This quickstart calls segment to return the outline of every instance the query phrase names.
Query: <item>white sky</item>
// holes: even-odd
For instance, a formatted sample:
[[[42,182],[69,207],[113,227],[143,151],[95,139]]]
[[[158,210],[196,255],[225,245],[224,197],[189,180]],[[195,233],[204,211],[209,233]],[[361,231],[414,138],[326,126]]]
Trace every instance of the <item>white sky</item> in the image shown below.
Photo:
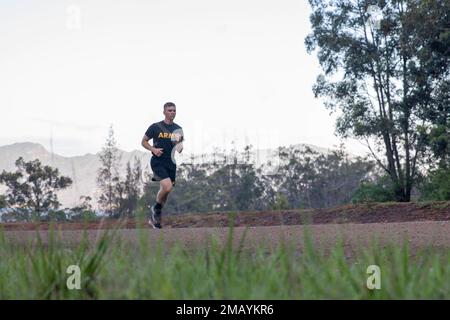
[[[50,149],[50,136],[53,131],[53,152],[68,156],[100,151],[106,137],[109,125],[113,124],[119,148],[129,151],[139,149],[142,136],[150,124],[163,119],[162,106],[167,100],[177,103],[177,115],[175,122],[182,126],[186,137],[185,152],[210,151],[215,146],[228,148],[232,139],[239,148],[249,142],[259,149],[299,143],[309,143],[328,148],[340,143],[334,135],[334,118],[313,95],[311,87],[320,71],[317,58],[306,53],[304,39],[310,30],[309,21],[310,8],[306,0],[219,0],[83,1],[48,1],[2,0],[0,6],[0,145],[25,141],[38,142]],[[358,154],[366,149],[358,142],[347,141],[348,151]]]

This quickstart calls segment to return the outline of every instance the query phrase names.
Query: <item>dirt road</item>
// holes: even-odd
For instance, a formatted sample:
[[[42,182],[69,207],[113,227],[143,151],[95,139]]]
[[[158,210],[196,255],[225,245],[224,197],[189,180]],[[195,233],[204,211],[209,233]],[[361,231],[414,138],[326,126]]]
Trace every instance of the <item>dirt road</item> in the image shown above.
[[[292,243],[300,250],[304,244],[304,238],[305,230],[309,230],[313,237],[315,244],[329,248],[336,244],[337,239],[343,239],[346,249],[352,250],[365,245],[372,239],[376,239],[380,242],[380,246],[384,246],[391,241],[401,245],[404,240],[408,241],[410,247],[413,252],[420,248],[432,247],[441,250],[450,250],[450,221],[418,221],[414,222],[387,223],[345,224],[319,224],[307,226],[297,225],[245,227],[237,227],[233,229],[233,236],[234,244],[238,245],[244,234],[243,249],[253,249],[262,244],[268,249],[272,248],[285,241]],[[198,227],[196,228],[169,228],[160,230],[148,229],[119,229],[117,236],[125,241],[133,243],[137,241],[139,231],[145,240],[154,245],[161,239],[166,249],[175,243],[179,243],[189,249],[194,248],[206,243],[212,238],[216,239],[218,244],[225,244],[230,229],[221,227]],[[28,243],[36,240],[36,231],[4,231],[7,240],[16,243]],[[78,243],[82,238],[84,230],[61,230],[61,236],[63,241],[69,245]],[[87,230],[90,241],[95,241],[105,229]],[[48,231],[43,230],[39,233],[45,243],[48,239]]]

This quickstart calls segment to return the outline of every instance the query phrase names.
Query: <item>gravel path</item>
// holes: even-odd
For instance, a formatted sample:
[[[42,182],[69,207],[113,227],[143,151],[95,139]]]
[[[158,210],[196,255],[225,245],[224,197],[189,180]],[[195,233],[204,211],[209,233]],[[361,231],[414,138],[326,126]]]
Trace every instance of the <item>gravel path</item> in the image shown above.
[[[391,241],[401,245],[405,239],[409,242],[412,253],[419,248],[425,248],[431,246],[438,249],[450,250],[450,221],[416,221],[418,222],[349,224],[322,224],[307,226],[294,225],[286,226],[279,226],[239,227],[234,228],[233,244],[237,245],[246,231],[246,236],[243,245],[244,249],[252,249],[262,244],[269,249],[284,241],[295,244],[296,248],[302,248],[305,229],[310,230],[316,244],[329,248],[336,244],[337,239],[343,239],[346,249],[354,249],[365,244],[372,239],[377,239],[380,246],[384,246]],[[225,243],[229,232],[228,228],[212,227],[202,227],[200,228],[171,228],[159,230],[149,229],[118,229],[119,238],[132,243],[138,240],[138,231],[152,244],[158,243],[159,238],[163,241],[164,247],[168,248],[175,243],[179,243],[190,249],[206,243],[213,237],[221,245]],[[21,244],[36,241],[36,231],[4,231],[6,241]],[[83,235],[83,230],[62,230],[60,234],[64,242],[69,245],[78,243]],[[97,239],[104,230],[87,230],[91,242]],[[41,236],[44,243],[48,240],[48,231],[40,231]]]

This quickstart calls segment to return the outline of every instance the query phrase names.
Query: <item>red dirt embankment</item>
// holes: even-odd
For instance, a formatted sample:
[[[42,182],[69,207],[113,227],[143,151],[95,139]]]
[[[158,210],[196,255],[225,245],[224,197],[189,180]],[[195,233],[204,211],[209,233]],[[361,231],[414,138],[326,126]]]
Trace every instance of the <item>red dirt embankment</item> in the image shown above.
[[[312,224],[341,224],[354,223],[358,224],[424,221],[450,221],[450,200],[440,202],[412,203],[374,203],[342,206],[324,209],[310,209],[271,211],[243,212],[232,213],[224,212],[201,213],[177,215],[163,215],[163,228],[222,227],[228,226],[230,222],[234,220],[234,226],[240,227],[247,226],[278,226]],[[137,222],[133,219],[127,219],[122,221],[116,220],[109,220],[89,222],[66,222],[57,224],[58,228],[65,230],[94,229],[102,229],[111,228],[118,225],[122,228],[127,229],[136,228]],[[37,228],[44,230],[50,228],[48,223],[5,223],[0,225],[7,231],[18,230],[33,230]],[[145,223],[143,227],[148,227]]]

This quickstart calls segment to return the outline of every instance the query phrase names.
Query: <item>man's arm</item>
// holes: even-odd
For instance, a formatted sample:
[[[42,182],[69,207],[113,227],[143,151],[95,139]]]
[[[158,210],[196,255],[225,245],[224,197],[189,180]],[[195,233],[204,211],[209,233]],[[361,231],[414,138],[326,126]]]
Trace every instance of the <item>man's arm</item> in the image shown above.
[[[143,139],[142,137],[141,145],[146,149],[152,152],[154,152],[154,147],[149,144],[149,142],[150,138],[146,135],[144,135]]]

